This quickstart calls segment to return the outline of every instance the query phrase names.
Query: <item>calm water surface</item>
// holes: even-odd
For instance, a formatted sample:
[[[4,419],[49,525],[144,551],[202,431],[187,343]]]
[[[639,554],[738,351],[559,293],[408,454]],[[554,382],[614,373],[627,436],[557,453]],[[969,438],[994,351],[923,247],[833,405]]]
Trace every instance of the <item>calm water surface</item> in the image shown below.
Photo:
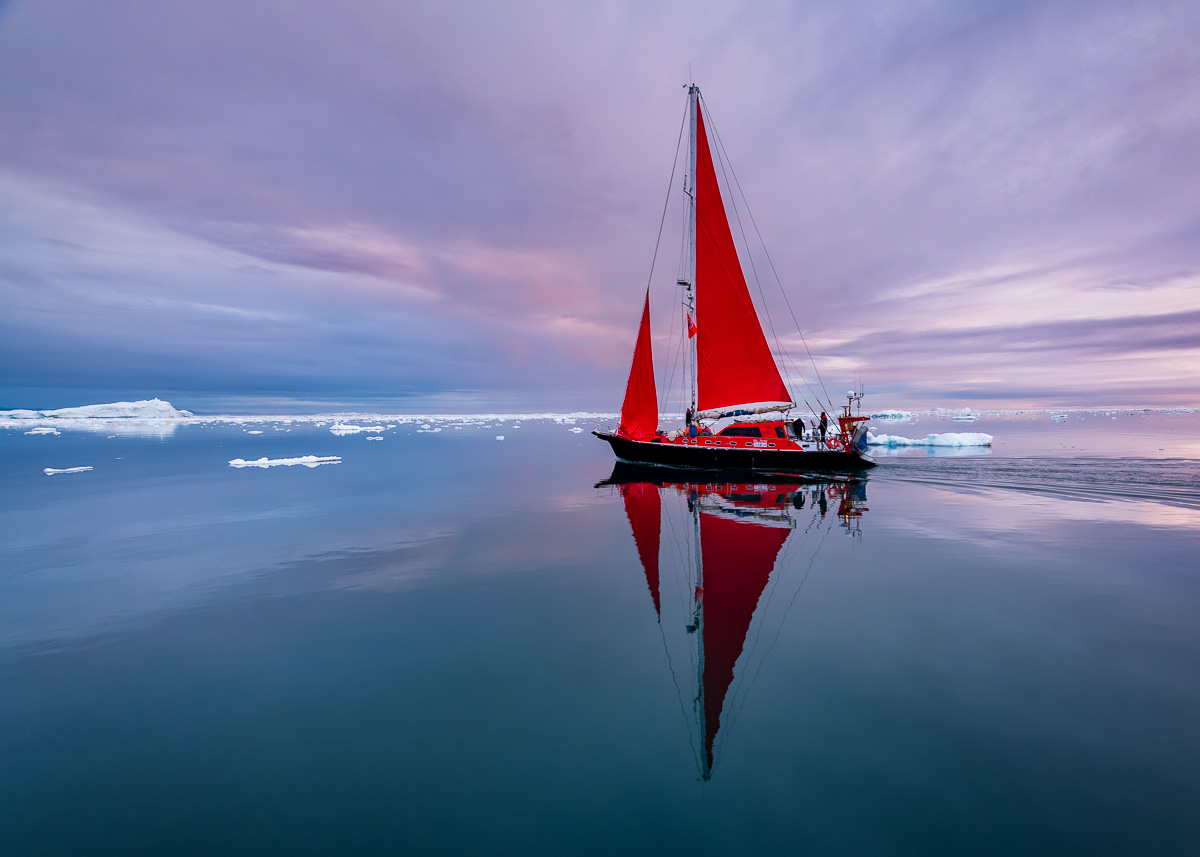
[[[1051,421],[1043,414],[962,424],[933,418],[877,425],[876,431],[918,437],[934,431],[988,431],[997,438],[991,450],[887,454],[867,481],[722,484],[616,481],[607,445],[551,421],[390,428],[375,442],[309,425],[185,426],[165,436],[0,434],[0,854],[424,853],[645,854],[1200,854],[1200,417],[1117,412]],[[229,459],[339,454],[338,465],[234,469]],[[42,467],[94,466],[93,472],[47,476]]]

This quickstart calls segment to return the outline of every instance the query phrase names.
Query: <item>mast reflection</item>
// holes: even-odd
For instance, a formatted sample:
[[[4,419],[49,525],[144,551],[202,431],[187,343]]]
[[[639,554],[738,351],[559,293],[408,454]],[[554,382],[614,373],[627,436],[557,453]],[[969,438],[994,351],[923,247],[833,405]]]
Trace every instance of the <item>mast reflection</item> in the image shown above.
[[[691,474],[617,465],[611,477],[597,486],[614,485],[620,492],[660,625],[663,613],[659,560],[662,537],[664,500],[679,512],[686,503],[687,526],[670,526],[677,553],[684,560],[687,607],[684,626],[695,671],[695,691],[691,708],[701,745],[697,754],[702,779],[711,778],[718,733],[729,714],[727,700],[760,600],[772,577],[783,550],[819,533],[826,534],[837,525],[854,538],[861,537],[861,518],[866,509],[866,482],[851,479],[805,478],[790,473],[781,481],[728,482],[720,481],[671,481],[670,477],[697,478]],[[668,639],[664,628],[664,644],[670,659]]]

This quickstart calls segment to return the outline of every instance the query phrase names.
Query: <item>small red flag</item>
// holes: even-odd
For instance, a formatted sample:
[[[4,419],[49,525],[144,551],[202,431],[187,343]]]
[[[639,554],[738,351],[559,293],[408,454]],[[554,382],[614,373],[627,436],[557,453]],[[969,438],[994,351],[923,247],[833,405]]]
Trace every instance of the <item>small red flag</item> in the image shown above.
[[[687,325],[688,335],[689,339],[695,336],[697,332],[697,328],[690,315],[687,318]]]

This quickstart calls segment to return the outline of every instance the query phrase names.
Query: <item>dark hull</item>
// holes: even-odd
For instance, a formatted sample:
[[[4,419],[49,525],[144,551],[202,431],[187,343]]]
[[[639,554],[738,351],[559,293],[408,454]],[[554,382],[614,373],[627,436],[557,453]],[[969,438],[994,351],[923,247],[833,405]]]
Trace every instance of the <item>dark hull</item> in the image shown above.
[[[708,471],[724,471],[733,470],[782,473],[860,473],[875,466],[875,461],[856,453],[837,451],[801,451],[746,448],[722,448],[636,441],[610,434],[593,431],[594,435],[609,443],[618,459],[629,463]]]

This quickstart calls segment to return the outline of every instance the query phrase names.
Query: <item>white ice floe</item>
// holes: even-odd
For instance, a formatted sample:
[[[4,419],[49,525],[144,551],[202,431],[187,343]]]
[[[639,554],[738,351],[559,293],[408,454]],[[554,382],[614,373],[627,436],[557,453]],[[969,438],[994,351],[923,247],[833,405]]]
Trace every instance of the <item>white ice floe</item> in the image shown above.
[[[52,427],[38,427],[25,432],[26,435],[60,435],[60,432],[56,429]]]
[[[365,432],[376,433],[381,432],[385,430],[383,425],[364,426],[349,424],[337,423],[330,428],[330,432],[338,436],[343,436]]]
[[[383,440],[383,436],[370,436],[366,438],[366,440],[371,441],[379,441]]]
[[[496,438],[497,441],[502,441],[506,438],[505,437],[504,435],[497,435]]]
[[[569,430],[572,433],[582,433],[582,429],[578,427],[574,427]]]
[[[313,468],[323,464],[330,464],[341,463],[341,456],[323,456],[308,455],[291,458],[269,459],[265,457],[249,461],[239,458],[228,461],[228,465],[236,468],[251,467],[257,467],[266,468],[274,466],[285,466],[302,465]]]
[[[51,475],[83,472],[93,470],[93,466],[82,466],[78,467],[58,469],[52,468],[44,468],[43,472],[47,475]]]
[[[994,436],[984,433],[953,433],[929,434],[925,438],[915,439],[892,435],[874,435],[868,432],[867,443],[872,446],[895,447],[990,447]]]
[[[259,435],[263,434],[263,431],[259,430],[247,430],[246,433],[249,434],[255,435]]]

